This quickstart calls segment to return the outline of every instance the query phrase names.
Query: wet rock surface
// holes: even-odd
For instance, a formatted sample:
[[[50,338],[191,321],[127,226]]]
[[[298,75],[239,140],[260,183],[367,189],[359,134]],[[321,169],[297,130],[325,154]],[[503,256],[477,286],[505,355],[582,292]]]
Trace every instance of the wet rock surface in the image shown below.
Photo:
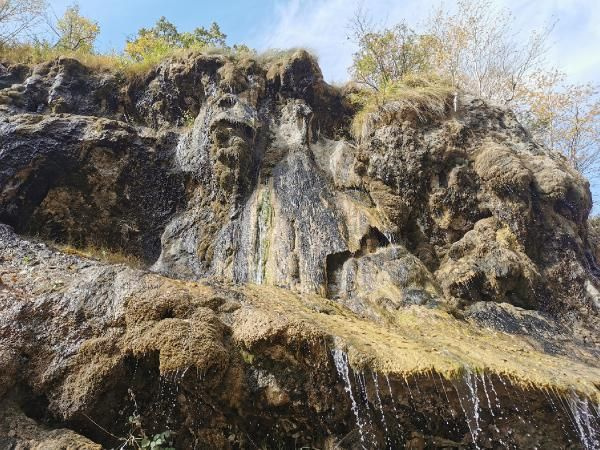
[[[412,116],[376,127],[357,141],[348,132],[352,109],[341,91],[326,84],[312,56],[300,51],[271,61],[200,55],[165,62],[135,80],[115,72],[93,70],[67,57],[33,67],[4,65],[0,74],[0,223],[0,273],[0,396],[0,444],[12,448],[109,448],[169,430],[177,448],[334,448],[594,448],[598,444],[600,259],[597,221],[586,222],[592,203],[588,184],[563,158],[534,143],[510,112],[461,93],[456,111],[450,109],[439,119],[420,120]],[[81,257],[91,247],[99,256],[118,252],[139,260],[140,270]]]
[[[250,448],[257,444],[269,447],[307,445],[319,448],[336,445],[348,448],[409,447],[414,439],[421,439],[430,447],[467,447],[503,439],[507,446],[557,448],[580,439],[571,421],[573,414],[581,414],[582,427],[590,410],[600,369],[592,368],[598,356],[595,348],[567,339],[552,320],[505,307],[494,311],[482,305],[468,314],[479,327],[503,327],[502,331],[521,335],[518,341],[500,341],[492,355],[503,350],[515,366],[513,375],[499,375],[494,372],[507,364],[471,354],[483,372],[470,372],[454,359],[470,353],[451,344],[436,356],[435,341],[443,323],[458,328],[458,334],[468,335],[478,330],[447,316],[441,322],[420,309],[401,320],[417,320],[415,330],[399,320],[387,335],[377,335],[377,325],[332,302],[298,296],[280,288],[236,287],[214,281],[183,282],[147,272],[60,253],[43,243],[24,240],[2,225],[0,235],[3,246],[0,293],[0,337],[3,343],[0,393],[5,399],[0,437],[17,448],[94,448],[93,441],[111,449],[137,434],[128,417],[135,417],[148,435],[173,430],[177,448]],[[556,355],[541,363],[548,373],[537,379],[527,372],[541,370],[529,364],[545,354]],[[576,376],[586,381],[569,392],[562,383]],[[562,381],[553,377],[563,363],[571,367]],[[420,326],[436,331],[432,335],[413,338]],[[466,347],[487,345],[485,338],[465,343]],[[539,387],[525,389],[527,376]],[[593,436],[593,429],[585,429],[585,436]]]

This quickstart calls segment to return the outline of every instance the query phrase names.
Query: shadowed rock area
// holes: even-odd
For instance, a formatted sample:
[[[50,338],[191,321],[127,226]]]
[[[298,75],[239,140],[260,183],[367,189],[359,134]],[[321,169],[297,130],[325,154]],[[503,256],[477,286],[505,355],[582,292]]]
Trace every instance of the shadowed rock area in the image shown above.
[[[166,61],[135,80],[115,72],[94,72],[73,59],[62,58],[32,67],[7,65],[0,77],[0,437],[0,449],[131,448],[164,432],[174,448],[600,448],[600,333],[600,262],[598,222],[587,219],[592,203],[588,182],[561,157],[534,142],[511,112],[462,93],[440,116],[405,114],[390,123],[375,123],[357,140],[349,132],[354,110],[344,91],[326,84],[312,56],[299,50],[270,59],[199,55]]]

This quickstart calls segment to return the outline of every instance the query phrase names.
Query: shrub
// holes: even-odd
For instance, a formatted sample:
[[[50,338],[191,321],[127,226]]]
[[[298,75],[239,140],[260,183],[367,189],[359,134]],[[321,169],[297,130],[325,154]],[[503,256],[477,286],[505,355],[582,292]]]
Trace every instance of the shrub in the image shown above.
[[[363,89],[350,95],[350,101],[356,105],[359,109],[352,122],[352,132],[355,138],[361,139],[371,134],[377,126],[386,125],[396,121],[410,120],[424,122],[444,115],[452,103],[454,91],[451,85],[439,78],[428,75],[413,75],[404,76],[401,81],[384,83],[380,86],[379,90]]]
[[[145,61],[151,64],[155,64],[163,59],[174,50],[181,49],[185,49],[202,50],[208,47],[227,48],[225,40],[227,36],[220,29],[218,24],[213,22],[210,28],[198,27],[192,32],[179,32],[175,26],[164,17],[161,17],[153,27],[149,29],[143,28],[139,30],[136,38],[128,39],[125,49],[125,54],[134,61],[139,62]]]

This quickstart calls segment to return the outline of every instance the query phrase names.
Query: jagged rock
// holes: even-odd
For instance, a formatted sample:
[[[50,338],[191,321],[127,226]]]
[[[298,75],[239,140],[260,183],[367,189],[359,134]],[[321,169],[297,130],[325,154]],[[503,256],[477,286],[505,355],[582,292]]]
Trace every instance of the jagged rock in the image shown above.
[[[328,259],[327,269],[328,283],[328,297],[337,299],[359,314],[379,318],[384,310],[395,311],[402,307],[413,305],[434,305],[440,301],[441,293],[436,281],[420,260],[401,246],[395,245],[380,249],[382,236],[365,239],[363,248],[353,254],[346,252]],[[369,240],[376,240],[371,245]]]
[[[428,307],[414,306],[401,313],[385,328],[336,304],[314,296],[298,296],[285,289],[254,286],[231,286],[213,282],[184,282],[141,271],[61,253],[41,243],[21,239],[5,226],[0,226],[0,243],[3,249],[0,265],[0,334],[3,362],[0,380],[0,395],[8,395],[13,403],[0,403],[0,441],[22,448],[72,448],[96,448],[73,431],[39,425],[16,411],[20,408],[41,423],[61,424],[110,448],[140,434],[127,417],[134,416],[146,433],[155,434],[169,429],[176,433],[177,448],[250,448],[253,442],[289,446],[295,442],[319,447],[329,440],[349,448],[361,448],[350,400],[339,379],[329,350],[346,344],[356,365],[350,383],[358,400],[363,444],[372,448],[404,444],[411,433],[420,433],[433,448],[473,439],[467,420],[459,413],[464,406],[458,396],[469,400],[469,383],[480,383],[479,389],[494,389],[502,407],[536,411],[536,419],[524,422],[516,415],[503,413],[499,428],[492,427],[494,406],[480,406],[481,431],[474,438],[493,441],[500,437],[517,446],[551,446],[574,438],[575,430],[563,431],[568,416],[552,410],[543,392],[522,388],[528,385],[554,388],[573,402],[583,401],[574,393],[562,393],[568,387],[583,395],[594,395],[594,383],[600,374],[594,347],[580,344],[550,318],[513,310],[511,306],[470,308],[469,317],[477,328]],[[467,362],[487,374],[488,382],[469,373],[461,379],[456,366]],[[517,338],[483,331],[482,325],[513,333]],[[375,258],[392,250],[408,253],[392,247],[362,257]],[[513,376],[510,388],[500,373]],[[515,436],[506,437],[502,429],[511,429]],[[447,401],[437,402],[441,389]],[[534,431],[543,422],[545,434]],[[385,429],[378,415],[385,414]],[[439,429],[441,419],[448,425]]]
[[[536,309],[540,306],[537,297],[540,281],[540,276],[534,264],[524,252],[517,239],[510,229],[504,227],[494,218],[487,218],[477,222],[472,230],[468,232],[458,241],[452,244],[436,275],[441,282],[447,298],[463,299],[469,302],[484,301],[506,302],[530,309]]]
[[[0,125],[0,220],[14,226],[20,231],[83,247],[91,245],[121,250],[150,261],[156,259],[160,251],[160,236],[168,219],[173,215],[181,203],[184,189],[183,177],[170,169],[175,142],[172,134],[137,129],[124,123],[107,119],[70,115],[37,115],[25,114],[7,117]]]
[[[0,448],[14,450],[60,450],[64,449],[75,450],[101,450],[102,446],[68,429],[54,429],[38,424],[32,419],[26,416],[12,401],[5,401],[0,404]]]
[[[444,288],[446,300],[460,306],[483,298],[582,318],[593,305],[583,287],[587,282],[597,290],[596,263],[589,260],[584,222],[591,205],[588,184],[561,158],[536,145],[510,113],[463,95],[457,112],[429,122],[408,120],[378,127],[357,146],[340,139],[333,131],[349,121],[342,97],[324,83],[319,68],[306,52],[297,52],[266,67],[251,60],[238,63],[221,56],[198,56],[166,62],[144,76],[145,84],[107,73],[95,75],[76,61],[65,58],[33,68],[20,89],[22,99],[32,99],[41,91],[42,112],[53,111],[57,101],[69,112],[141,121],[155,127],[181,123],[183,115],[197,116],[191,129],[174,132],[137,129],[118,121],[77,116],[9,116],[2,128],[3,189],[0,217],[20,230],[83,246],[93,244],[135,254],[149,262],[161,253],[153,269],[171,276],[194,278],[214,275],[236,282],[268,283],[308,293],[328,294],[327,259],[346,252],[355,253],[371,228],[415,254]],[[472,246],[477,223],[494,216],[495,227],[516,241],[483,250],[487,243],[475,250],[483,255],[456,257],[460,246]],[[125,105],[97,110],[77,99],[82,96],[93,106],[105,90],[118,98],[105,104]],[[566,266],[575,282],[565,287],[563,270]],[[24,69],[14,68],[15,78]]]
[[[349,127],[353,112],[343,92],[326,84],[314,59],[302,50],[269,60],[193,54],[169,60],[133,79],[117,71],[95,71],[72,59],[62,58],[35,66],[0,67],[0,219],[28,241],[0,224],[0,393],[40,424],[30,446],[46,445],[46,428],[67,427],[106,446],[121,445],[135,427],[126,417],[137,417],[152,433],[175,430],[178,447],[247,448],[252,446],[337,445],[347,448],[489,446],[501,438],[518,448],[560,448],[576,438],[595,439],[592,426],[577,422],[576,414],[590,416],[589,401],[597,401],[600,289],[597,225],[586,222],[591,206],[590,186],[562,157],[537,144],[509,111],[460,93],[456,107],[419,116],[401,111],[384,123],[373,122],[359,141],[350,138]],[[105,255],[115,251],[140,259],[141,270],[89,260],[77,253]],[[487,390],[487,375],[499,388],[494,401],[533,412],[525,423],[511,410],[497,420]],[[545,388],[555,389],[570,406],[571,423],[557,423]],[[69,245],[62,254],[30,236]],[[435,401],[438,375],[446,402]],[[33,398],[41,411],[33,415],[24,405]],[[403,377],[419,383],[417,399]],[[514,385],[504,385],[506,375],[514,378]]]

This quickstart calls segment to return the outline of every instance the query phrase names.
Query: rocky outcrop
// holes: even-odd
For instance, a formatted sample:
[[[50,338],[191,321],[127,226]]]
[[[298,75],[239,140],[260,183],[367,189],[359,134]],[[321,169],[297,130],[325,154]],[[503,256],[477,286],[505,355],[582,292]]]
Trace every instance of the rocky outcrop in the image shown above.
[[[160,254],[160,237],[167,222],[184,200],[184,178],[170,169],[175,138],[174,134],[139,131],[132,126],[113,120],[74,115],[24,115],[7,116],[1,125],[0,192],[1,203],[0,220],[13,226],[23,233],[37,235],[83,247],[92,245],[102,246],[132,254],[148,261],[153,261]]]
[[[510,112],[461,93],[455,107],[433,115],[400,113],[385,123],[374,120],[359,140],[348,133],[353,111],[343,92],[326,84],[312,56],[300,51],[266,60],[195,54],[165,62],[139,77],[88,68],[67,57],[36,66],[9,66],[0,76],[0,223],[0,271],[0,393],[3,397],[0,437],[16,449],[72,445],[52,442],[55,431],[82,448],[97,442],[109,448],[170,431],[177,448],[235,448],[297,446],[359,448],[439,448],[490,447],[501,440],[507,448],[563,448],[575,441],[594,449],[597,423],[600,274],[595,224],[586,222],[592,203],[588,183],[561,157],[535,143]],[[139,260],[140,270],[87,259],[76,253],[95,253],[101,257],[115,251]],[[9,434],[11,420],[25,431]]]
[[[579,438],[570,424],[572,414],[582,423],[585,438],[593,437],[593,429],[586,425],[592,401],[597,402],[598,348],[573,341],[552,319],[504,304],[498,309],[482,306],[470,310],[467,322],[430,308],[407,307],[385,329],[334,302],[314,296],[298,296],[282,288],[187,282],[61,253],[42,243],[25,241],[2,225],[0,237],[3,246],[0,290],[1,392],[7,400],[1,407],[0,442],[23,448],[96,448],[71,430],[49,428],[57,423],[110,448],[139,437],[173,431],[177,448],[230,448],[310,446],[321,448],[334,445],[352,448],[410,447],[412,441],[435,447],[452,447],[503,440],[507,446],[557,448]]]
[[[591,249],[593,253],[593,257],[594,257],[596,261],[600,261],[600,220],[597,216],[596,218],[589,220],[589,236]]]

